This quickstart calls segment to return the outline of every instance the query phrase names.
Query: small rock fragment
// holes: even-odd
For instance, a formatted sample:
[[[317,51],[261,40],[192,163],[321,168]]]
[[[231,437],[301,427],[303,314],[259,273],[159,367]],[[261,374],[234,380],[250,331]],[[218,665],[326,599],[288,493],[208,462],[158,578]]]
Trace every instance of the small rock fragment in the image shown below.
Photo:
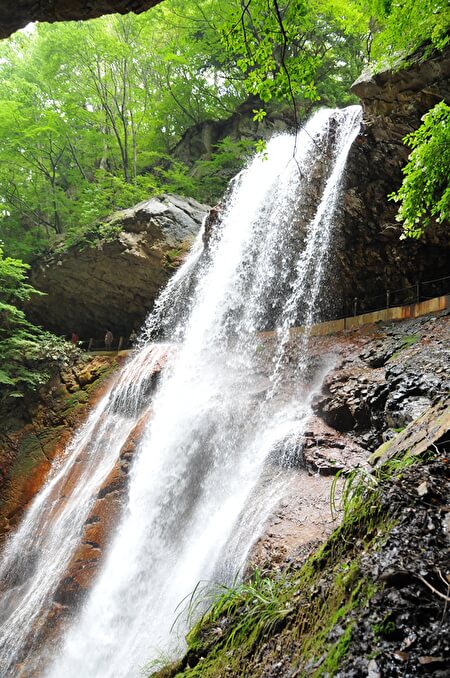
[[[428,486],[426,481],[423,481],[417,488],[417,494],[421,497],[425,496],[428,492]]]
[[[421,665],[427,665],[435,663],[441,663],[446,661],[445,657],[441,656],[420,656],[418,660]]]
[[[396,651],[393,656],[403,662],[407,661],[409,656],[410,655],[406,652],[402,651]]]
[[[368,665],[368,669],[367,678],[380,678],[381,676],[378,666],[375,660],[376,659],[371,659]]]

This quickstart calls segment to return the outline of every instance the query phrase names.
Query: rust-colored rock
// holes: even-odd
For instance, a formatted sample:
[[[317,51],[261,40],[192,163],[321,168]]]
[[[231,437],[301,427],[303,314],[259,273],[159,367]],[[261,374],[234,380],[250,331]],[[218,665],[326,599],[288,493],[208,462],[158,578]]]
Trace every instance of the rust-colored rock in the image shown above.
[[[53,375],[49,383],[36,394],[27,396],[12,407],[4,403],[4,410],[1,414],[2,426],[0,433],[0,540],[18,521],[29,503],[42,486],[47,476],[52,461],[62,453],[71,439],[75,429],[83,420],[88,411],[103,394],[107,383],[105,379],[117,363],[115,358],[101,356],[89,360],[83,359],[71,367]],[[67,480],[68,484],[76,481],[76,465],[73,473]]]
[[[99,490],[86,520],[82,536],[78,547],[73,554],[66,571],[66,576],[58,588],[55,598],[56,602],[65,606],[64,612],[68,613],[82,598],[86,590],[91,584],[104,551],[112,536],[122,510],[124,497],[127,485],[127,477],[129,470],[129,463],[151,414],[151,408],[147,408],[140,417],[124,444],[115,465],[103,483]],[[82,466],[89,450],[83,450],[80,455],[80,466]]]

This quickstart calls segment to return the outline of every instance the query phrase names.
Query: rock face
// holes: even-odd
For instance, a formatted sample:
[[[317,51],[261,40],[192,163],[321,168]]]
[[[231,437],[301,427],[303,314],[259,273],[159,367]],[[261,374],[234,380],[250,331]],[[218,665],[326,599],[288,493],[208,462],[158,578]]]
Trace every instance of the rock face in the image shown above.
[[[313,398],[313,414],[298,445],[293,466],[288,472],[292,477],[282,502],[271,517],[263,533],[250,554],[249,564],[270,569],[276,569],[300,564],[309,553],[321,543],[336,525],[336,516],[330,514],[329,506],[332,478],[339,472],[347,473],[357,467],[367,468],[402,449],[408,449],[415,455],[429,449],[448,450],[448,431],[450,423],[449,398],[450,386],[448,366],[449,362],[450,313],[444,313],[393,323],[370,325],[324,337],[311,337],[308,348],[313,368],[311,375],[323,365],[331,366],[319,393]],[[273,336],[263,335],[261,353],[269,355]],[[290,358],[293,363],[298,339],[294,334],[290,346]],[[341,485],[339,479],[334,489],[338,498]]]
[[[317,415],[331,428],[345,434],[367,450],[372,451],[417,419],[435,402],[450,392],[448,343],[450,335],[448,311],[439,316],[430,316],[377,327],[372,325],[355,332],[330,338],[323,338],[316,344],[324,353],[332,341],[340,357],[325,379],[321,394],[316,397],[313,407]]]
[[[432,224],[420,240],[399,240],[403,229],[396,219],[398,205],[387,197],[401,186],[403,176],[402,169],[406,164],[410,150],[404,146],[402,139],[421,125],[421,117],[440,100],[450,101],[450,48],[425,60],[417,53],[407,68],[360,78],[353,86],[353,93],[360,97],[364,112],[363,126],[350,151],[347,162],[344,184],[336,218],[335,238],[328,255],[325,291],[321,303],[322,319],[353,315],[355,304],[358,313],[393,306],[402,305],[448,293],[450,281],[435,281],[447,277],[450,269],[450,241],[448,237],[448,224]],[[313,218],[326,179],[323,161],[318,154],[310,170],[311,190],[302,196],[301,206],[292,217],[292,228],[303,234],[309,219]],[[220,130],[212,126],[207,129],[188,131],[179,146],[181,157],[190,153],[207,155],[212,141]],[[216,215],[211,215],[205,233],[206,244],[217,221]],[[239,129],[239,118],[230,120],[230,130]]]
[[[28,503],[40,489],[55,458],[62,453],[69,442],[75,430],[107,386],[107,377],[116,366],[117,358],[98,356],[90,360],[82,359],[71,366],[54,373],[49,382],[36,393],[31,394],[9,406],[4,402],[0,414],[2,424],[0,434],[0,543],[8,531],[16,525]]]
[[[201,227],[201,223],[209,208],[189,198],[183,198],[173,195],[165,195],[140,203],[132,208],[116,213],[107,222],[107,226],[116,232],[111,237],[81,246],[77,244],[66,251],[58,252],[41,261],[32,269],[31,282],[36,288],[45,292],[46,296],[33,298],[27,309],[29,319],[58,334],[67,334],[73,330],[83,339],[95,338],[101,340],[109,326],[115,337],[128,337],[133,328],[139,328],[150,309],[160,289],[166,283],[183,254],[187,251]]]
[[[269,107],[256,97],[250,97],[241,104],[231,116],[222,120],[206,120],[189,128],[178,143],[172,150],[172,154],[178,159],[189,165],[200,159],[209,159],[217,143],[226,137],[230,137],[233,140],[248,140],[255,141],[260,138],[268,139],[273,135],[293,128],[294,122],[292,113],[288,107],[275,106]],[[267,115],[262,122],[253,121],[253,110],[263,107],[267,110]]]
[[[9,530],[14,528],[26,505],[41,488],[53,460],[62,452],[69,441],[75,426],[81,424],[85,414],[105,392],[105,388],[113,389],[115,374],[105,382],[105,378],[123,357],[98,356],[81,361],[55,377],[42,391],[40,400],[31,401],[34,407],[34,415],[30,424],[17,430],[17,422],[13,421],[5,438],[0,435],[0,470],[9,442],[10,452],[14,452],[13,443],[18,440],[19,456],[15,463],[10,464],[9,484],[0,485],[0,512],[0,553],[3,538]],[[18,675],[40,675],[45,671],[49,647],[60,639],[62,632],[80,606],[93,581],[126,503],[129,471],[134,453],[152,413],[151,399],[143,408],[121,449],[113,468],[89,500],[89,509],[77,542],[61,580],[48,603],[34,621],[32,633],[17,666]],[[76,462],[69,467],[61,484],[53,488],[47,505],[46,520],[57,520],[72,489],[78,485],[84,467],[90,463],[92,449],[89,444],[78,447]],[[154,363],[150,374],[153,391],[167,359],[167,353],[158,347],[160,359]],[[11,580],[8,574],[0,580],[0,592],[5,595],[14,594],[15,578]],[[47,412],[43,411],[43,403],[47,404]],[[33,649],[39,647],[35,657]]]
[[[334,311],[344,315],[351,315],[354,297],[358,297],[358,309],[363,311],[386,306],[386,290],[391,290],[390,305],[398,305],[415,301],[416,281],[425,282],[448,276],[450,264],[450,242],[448,236],[448,224],[431,226],[420,241],[400,240],[401,227],[395,218],[398,206],[387,199],[388,194],[398,189],[403,177],[401,170],[407,161],[409,150],[402,144],[402,138],[420,126],[421,117],[439,101],[450,102],[450,48],[423,61],[418,53],[409,67],[396,71],[386,71],[373,76],[362,77],[353,86],[353,92],[360,97],[364,110],[364,125],[350,152],[347,164],[346,183],[341,211],[341,234],[337,239],[335,251],[330,260],[333,281]],[[423,299],[447,292],[443,283],[429,283],[420,285],[419,293]],[[394,291],[410,287],[401,292]]]
[[[162,0],[97,0],[93,2],[81,0],[2,0],[0,11],[0,38],[7,37],[13,32],[23,27],[30,22],[39,21],[53,22],[57,21],[84,20],[98,17],[104,14],[115,13],[124,14],[131,11],[137,13],[144,11],[159,3]]]

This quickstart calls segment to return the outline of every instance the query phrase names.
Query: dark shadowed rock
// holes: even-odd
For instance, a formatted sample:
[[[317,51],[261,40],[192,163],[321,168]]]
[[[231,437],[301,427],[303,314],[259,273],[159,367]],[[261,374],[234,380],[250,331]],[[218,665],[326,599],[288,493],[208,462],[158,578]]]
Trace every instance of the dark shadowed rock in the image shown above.
[[[0,10],[0,38],[7,37],[13,32],[25,26],[30,22],[39,21],[53,22],[57,21],[84,20],[98,17],[104,14],[117,13],[124,14],[131,11],[137,13],[144,11],[159,3],[162,0],[96,0],[92,2],[84,0],[2,0]]]
[[[386,290],[391,290],[390,305],[402,305],[416,301],[416,281],[424,282],[447,276],[450,268],[450,242],[448,236],[448,224],[431,225],[421,240],[399,240],[402,230],[396,219],[398,204],[388,200],[388,195],[399,188],[403,179],[402,169],[407,161],[410,150],[403,145],[402,138],[420,126],[422,116],[439,101],[450,102],[450,48],[423,61],[420,54],[411,59],[409,67],[361,77],[353,86],[352,91],[360,97],[364,112],[364,125],[349,153],[340,218],[341,223],[333,254],[330,258],[330,289],[334,295],[334,311],[348,315],[352,314],[353,299],[358,297],[358,311],[386,307]],[[448,291],[439,284],[430,283],[422,286],[418,293],[428,298]],[[394,292],[409,287],[406,291]]]

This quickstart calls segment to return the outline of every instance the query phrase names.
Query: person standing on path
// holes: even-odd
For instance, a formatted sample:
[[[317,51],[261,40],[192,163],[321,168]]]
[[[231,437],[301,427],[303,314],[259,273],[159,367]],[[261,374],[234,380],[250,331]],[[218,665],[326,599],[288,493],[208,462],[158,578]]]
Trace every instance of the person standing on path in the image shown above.
[[[105,341],[105,348],[107,351],[111,351],[112,347],[113,339],[113,335],[110,329],[107,329],[105,336],[104,343]]]
[[[137,335],[135,329],[133,328],[130,334],[128,342],[130,347],[133,347],[137,338]]]

